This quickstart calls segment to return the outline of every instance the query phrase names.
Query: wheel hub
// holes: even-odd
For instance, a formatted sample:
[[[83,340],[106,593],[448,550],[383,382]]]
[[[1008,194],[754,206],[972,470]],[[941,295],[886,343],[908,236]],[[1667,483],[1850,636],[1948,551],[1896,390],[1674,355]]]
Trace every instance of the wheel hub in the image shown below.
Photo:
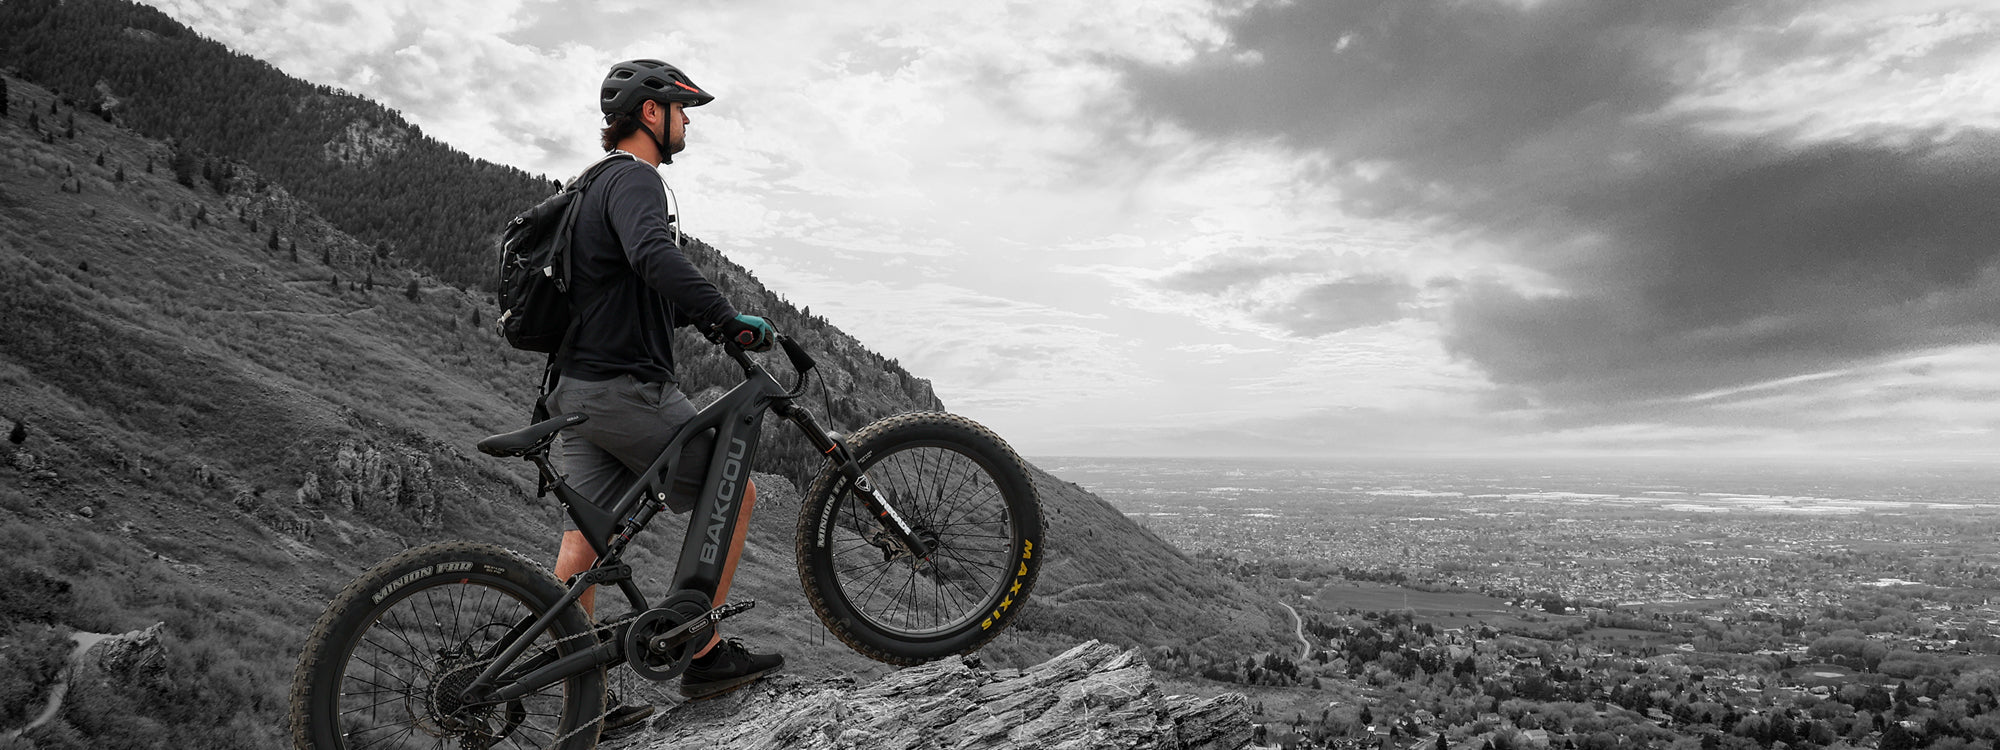
[[[455,650],[445,650],[440,655],[435,676],[427,693],[427,722],[418,723],[429,734],[438,737],[452,737],[458,739],[462,748],[486,749],[513,732],[525,717],[523,708],[519,701],[509,702],[499,730],[495,731],[489,720],[493,717],[493,705],[470,705],[461,697],[486,666],[485,662],[473,658],[470,647],[462,646]]]

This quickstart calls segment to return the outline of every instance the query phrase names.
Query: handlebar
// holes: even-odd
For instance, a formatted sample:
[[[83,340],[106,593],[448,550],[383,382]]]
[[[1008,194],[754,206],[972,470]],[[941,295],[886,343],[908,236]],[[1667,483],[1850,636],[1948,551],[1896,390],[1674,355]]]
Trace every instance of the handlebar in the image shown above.
[[[808,378],[808,373],[817,365],[803,347],[793,340],[781,334],[777,334],[774,339],[781,347],[800,378],[786,394],[784,398],[794,398],[804,392]],[[747,334],[754,343],[755,333],[746,331],[733,338],[717,337],[725,352],[729,356],[747,371],[757,367],[757,363],[750,359],[742,340]]]

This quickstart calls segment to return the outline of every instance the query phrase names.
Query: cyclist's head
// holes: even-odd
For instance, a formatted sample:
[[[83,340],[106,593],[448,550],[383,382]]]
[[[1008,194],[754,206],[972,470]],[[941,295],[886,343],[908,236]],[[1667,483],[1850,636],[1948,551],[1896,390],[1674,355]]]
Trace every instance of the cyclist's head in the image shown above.
[[[600,89],[600,108],[605,117],[606,125],[601,134],[602,145],[607,151],[639,130],[646,130],[658,147],[663,161],[670,162],[672,154],[685,145],[670,133],[680,127],[680,117],[674,114],[672,105],[677,104],[682,108],[701,106],[715,98],[702,90],[677,68],[660,60],[642,59],[616,63],[608,72]],[[643,116],[647,102],[654,102],[664,122],[656,128],[645,124]]]

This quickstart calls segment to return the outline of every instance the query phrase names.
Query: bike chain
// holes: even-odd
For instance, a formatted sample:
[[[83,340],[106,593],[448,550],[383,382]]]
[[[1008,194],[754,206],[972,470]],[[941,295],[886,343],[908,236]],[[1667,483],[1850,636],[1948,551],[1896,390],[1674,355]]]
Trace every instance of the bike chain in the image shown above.
[[[635,621],[640,613],[634,612],[628,617],[610,622],[603,623],[577,634],[557,639],[549,644],[547,648],[555,648],[568,641],[596,634]],[[598,726],[616,707],[608,707],[597,717],[581,724],[575,729],[554,739],[544,750],[553,750],[571,738],[584,731]],[[497,656],[461,665],[461,669],[487,665],[497,660]]]

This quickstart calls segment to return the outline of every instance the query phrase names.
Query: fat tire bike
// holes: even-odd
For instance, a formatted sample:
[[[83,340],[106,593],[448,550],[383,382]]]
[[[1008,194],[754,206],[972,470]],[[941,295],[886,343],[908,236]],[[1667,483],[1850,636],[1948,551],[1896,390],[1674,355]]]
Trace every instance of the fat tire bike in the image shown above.
[[[873,659],[904,667],[981,649],[1018,617],[1037,577],[1043,556],[1040,502],[1026,466],[1001,437],[970,419],[942,412],[907,413],[883,419],[843,437],[824,431],[810,413],[792,402],[805,391],[815,363],[795,341],[778,336],[797,378],[787,389],[731,339],[719,342],[745,373],[743,382],[698,412],[607,513],[572,488],[548,457],[559,431],[587,420],[582,413],[563,414],[478,442],[488,455],[523,458],[539,468],[541,493],[553,493],[599,555],[593,567],[561,582],[543,565],[498,545],[453,540],[408,549],[371,567],[338,593],[312,627],[295,670],[289,705],[294,744],[298,749],[397,750],[408,747],[593,749],[606,712],[605,671],[622,665],[653,681],[678,678],[720,621],[750,608],[751,601],[712,605],[727,547],[748,515],[740,512],[766,411],[795,424],[826,460],[801,504],[795,539],[799,580],[817,616],[844,644]],[[666,506],[677,464],[688,441],[709,433],[715,441],[669,590],[656,602],[647,599],[623,557],[628,545]],[[630,614],[595,624],[577,602],[584,592],[597,585],[616,588],[631,606]]]

